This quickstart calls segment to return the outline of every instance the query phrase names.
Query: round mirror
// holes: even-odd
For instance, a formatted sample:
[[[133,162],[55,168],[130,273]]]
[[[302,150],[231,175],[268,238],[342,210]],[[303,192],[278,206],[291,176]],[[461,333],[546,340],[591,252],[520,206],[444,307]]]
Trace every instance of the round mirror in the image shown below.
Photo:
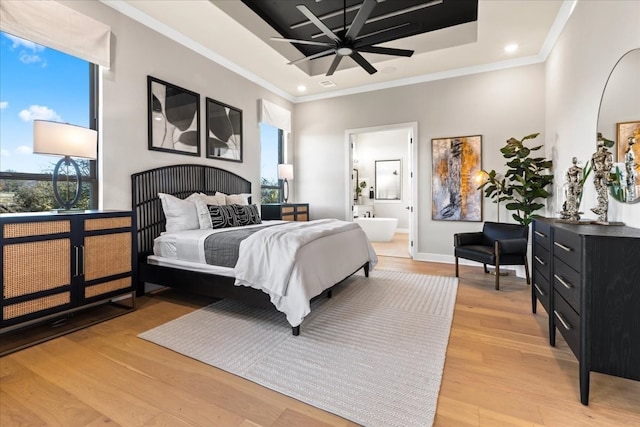
[[[615,65],[608,79],[603,92],[598,117],[597,130],[604,138],[615,141],[615,145],[611,149],[615,163],[611,173],[615,178],[611,186],[611,195],[616,200],[627,203],[633,203],[640,202],[640,49],[635,49],[626,53]]]

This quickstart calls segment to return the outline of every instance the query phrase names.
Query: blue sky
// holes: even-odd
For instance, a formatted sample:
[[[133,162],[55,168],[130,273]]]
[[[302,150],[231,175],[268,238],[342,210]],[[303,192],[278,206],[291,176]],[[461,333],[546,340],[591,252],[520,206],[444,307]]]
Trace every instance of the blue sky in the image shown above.
[[[59,157],[32,154],[33,119],[41,119],[63,122],[89,127],[89,67],[88,62],[43,46],[0,32],[0,170],[39,173],[57,161]]]

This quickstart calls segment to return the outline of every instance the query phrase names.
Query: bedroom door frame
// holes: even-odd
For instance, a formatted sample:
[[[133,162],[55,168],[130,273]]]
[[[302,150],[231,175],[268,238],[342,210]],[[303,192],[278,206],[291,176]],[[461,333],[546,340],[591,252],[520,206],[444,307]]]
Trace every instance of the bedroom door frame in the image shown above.
[[[408,147],[409,178],[408,182],[410,187],[410,200],[406,207],[409,211],[408,253],[413,260],[417,251],[418,221],[418,202],[417,188],[418,170],[417,166],[418,156],[418,122],[407,122],[398,124],[382,125],[362,128],[348,129],[345,132],[345,156],[346,160],[345,181],[345,218],[352,221],[353,217],[352,207],[354,195],[354,189],[352,185],[353,163],[353,146],[352,142],[354,135],[365,133],[371,133],[398,130],[406,130],[408,133],[407,148]]]

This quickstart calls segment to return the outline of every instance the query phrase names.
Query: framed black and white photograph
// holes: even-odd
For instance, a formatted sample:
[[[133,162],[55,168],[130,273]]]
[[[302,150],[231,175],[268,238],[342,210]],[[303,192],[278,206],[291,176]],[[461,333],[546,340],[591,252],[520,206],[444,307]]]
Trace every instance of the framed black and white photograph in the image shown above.
[[[148,149],[195,156],[200,156],[200,95],[190,91],[147,75],[148,97]]]
[[[206,157],[211,158],[231,161],[242,162],[242,110],[233,107],[210,98],[206,98]]]

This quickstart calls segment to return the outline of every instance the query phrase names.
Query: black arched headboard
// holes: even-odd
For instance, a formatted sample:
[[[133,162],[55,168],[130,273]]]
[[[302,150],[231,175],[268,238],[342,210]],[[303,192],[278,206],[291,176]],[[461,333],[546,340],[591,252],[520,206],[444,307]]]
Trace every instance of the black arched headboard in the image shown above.
[[[138,256],[146,258],[153,250],[153,241],[165,228],[165,219],[158,193],[167,193],[183,199],[195,192],[200,192],[211,195],[216,192],[220,192],[228,194],[251,193],[251,182],[231,172],[211,166],[192,164],[182,164],[161,167],[137,173],[132,175],[132,208],[136,217],[138,250]]]

